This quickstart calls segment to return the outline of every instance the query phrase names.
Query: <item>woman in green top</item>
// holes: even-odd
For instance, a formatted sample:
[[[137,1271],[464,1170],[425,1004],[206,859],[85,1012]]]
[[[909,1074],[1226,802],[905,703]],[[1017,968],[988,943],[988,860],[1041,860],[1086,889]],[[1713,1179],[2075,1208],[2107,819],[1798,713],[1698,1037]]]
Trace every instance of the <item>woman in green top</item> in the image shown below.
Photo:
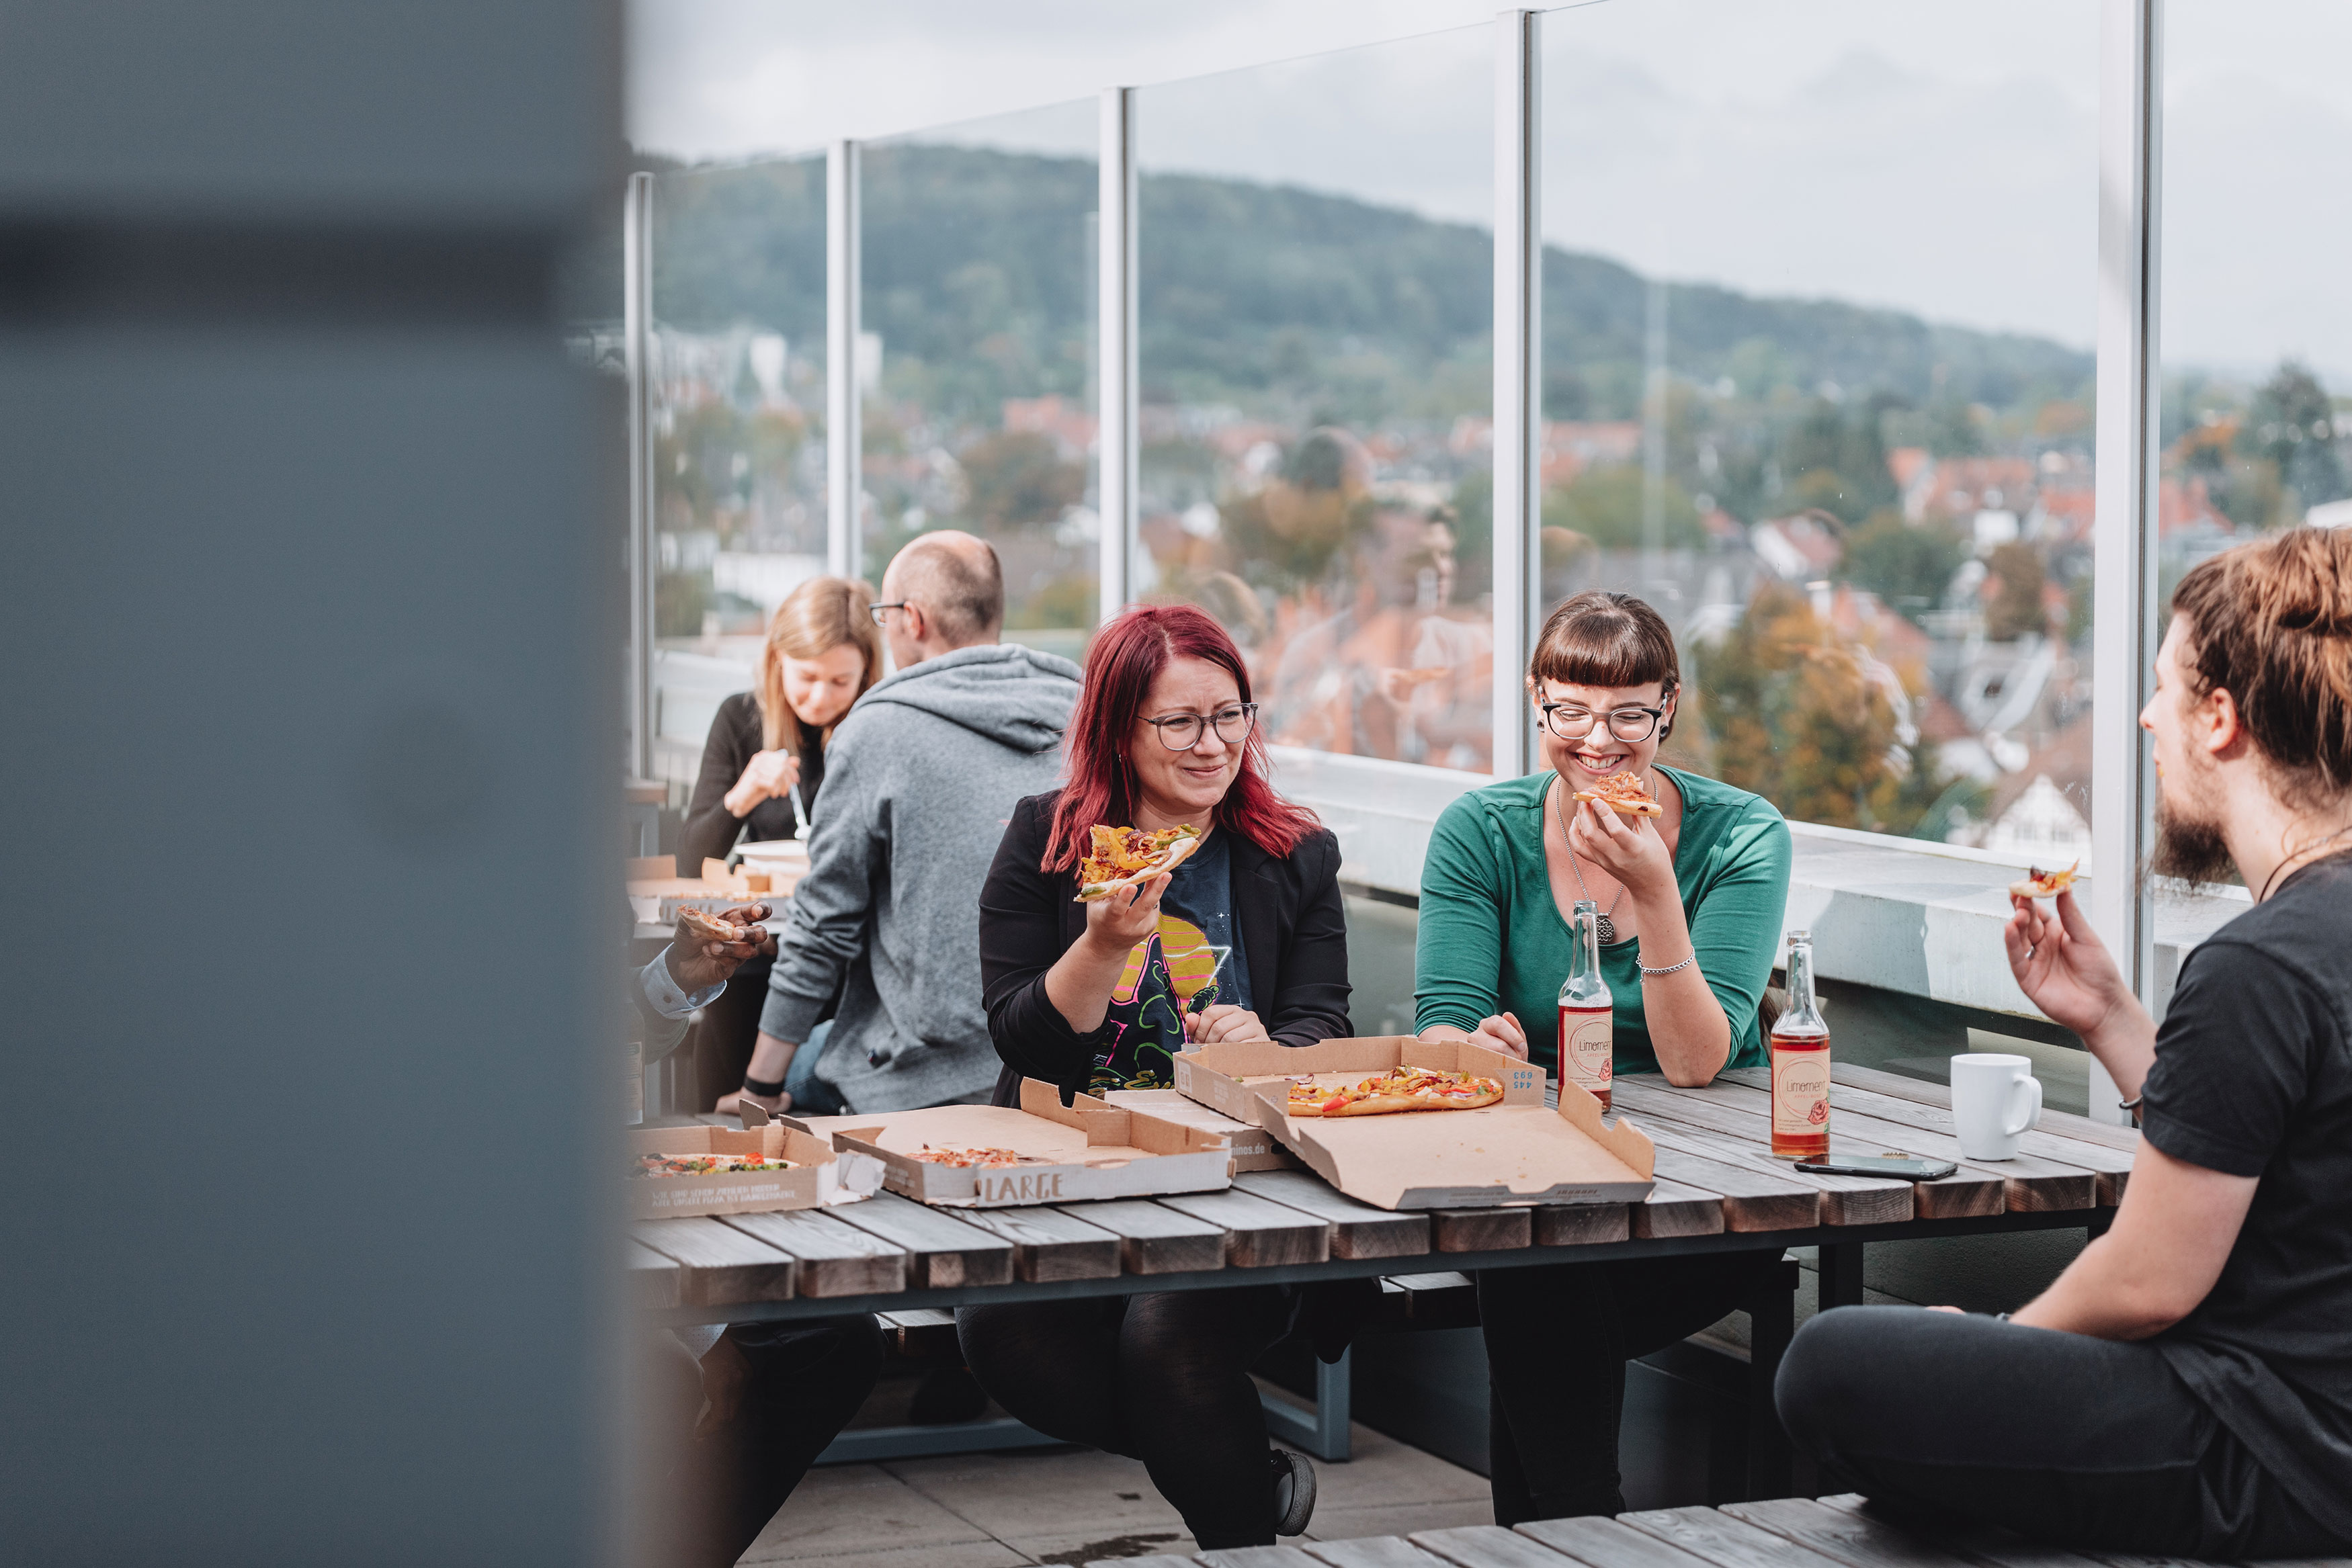
[[[1755,795],[1655,761],[1675,721],[1680,670],[1671,632],[1652,607],[1630,595],[1591,591],[1564,601],[1548,619],[1530,662],[1527,686],[1540,716],[1544,773],[1467,793],[1439,818],[1423,863],[1416,960],[1416,1026],[1423,1039],[1465,1040],[1554,1065],[1559,988],[1570,963],[1572,904],[1589,897],[1602,910],[1601,964],[1614,1000],[1614,1071],[1662,1073],[1676,1085],[1705,1085],[1725,1068],[1764,1061],[1759,1008],[1780,944],[1791,857],[1790,837],[1777,810]],[[1739,1307],[1773,1262],[1760,1254],[1499,1270],[1479,1277],[1480,1306],[1490,1364],[1511,1373],[1490,1380],[1491,1479],[1497,1523],[1622,1511],[1616,1444],[1626,1361],[1675,1343]],[[1626,818],[1573,795],[1626,770],[1635,773],[1664,810],[1658,818]]]

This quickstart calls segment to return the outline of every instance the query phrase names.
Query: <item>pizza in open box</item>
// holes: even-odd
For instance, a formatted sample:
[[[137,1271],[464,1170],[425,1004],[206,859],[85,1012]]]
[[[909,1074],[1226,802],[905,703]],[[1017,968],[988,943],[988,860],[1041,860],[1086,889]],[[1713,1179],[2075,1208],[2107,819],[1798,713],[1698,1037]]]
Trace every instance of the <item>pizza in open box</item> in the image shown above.
[[[1078,869],[1078,902],[1095,902],[1173,868],[1201,845],[1200,831],[1187,824],[1156,831],[1097,825],[1090,829],[1090,849]]]
[[[1638,774],[1627,769],[1610,776],[1590,789],[1575,791],[1573,798],[1579,802],[1598,801],[1622,815],[1656,817],[1662,815],[1663,807],[1648,794]]]
[[[1495,1103],[1504,1098],[1503,1085],[1496,1080],[1439,1070],[1400,1066],[1386,1073],[1365,1079],[1352,1088],[1318,1085],[1309,1078],[1291,1082],[1286,1110],[1293,1117],[1355,1116],[1422,1111],[1470,1110]]]
[[[760,1155],[669,1155],[649,1154],[639,1155],[636,1167],[629,1174],[635,1176],[656,1177],[693,1175],[730,1174],[748,1172],[779,1172],[794,1168],[791,1162],[777,1157]]]

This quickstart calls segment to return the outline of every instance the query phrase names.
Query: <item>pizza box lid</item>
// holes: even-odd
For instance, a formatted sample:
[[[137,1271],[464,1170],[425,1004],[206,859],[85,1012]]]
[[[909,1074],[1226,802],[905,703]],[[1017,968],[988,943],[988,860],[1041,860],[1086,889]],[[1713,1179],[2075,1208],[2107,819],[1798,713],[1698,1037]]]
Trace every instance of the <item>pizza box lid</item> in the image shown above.
[[[1224,1042],[1177,1056],[1178,1089],[1217,1110],[1234,1103],[1239,1116],[1265,1128],[1342,1193],[1379,1207],[1403,1209],[1641,1201],[1651,1190],[1655,1152],[1646,1136],[1625,1117],[1610,1125],[1592,1095],[1569,1085],[1556,1112],[1543,1104],[1543,1069],[1475,1045],[1394,1036],[1328,1040],[1308,1047]],[[1291,1118],[1286,1112],[1288,1079],[1307,1073],[1344,1082],[1401,1065],[1423,1066],[1495,1078],[1506,1086],[1503,1101],[1481,1109],[1336,1118]]]
[[[1233,1150],[1224,1134],[1081,1094],[1065,1108],[1055,1086],[1026,1078],[1021,1083],[1021,1106],[950,1105],[878,1114],[858,1113],[784,1122],[829,1139],[837,1151],[881,1162],[885,1188],[919,1201],[946,1207],[1010,1207],[1223,1189],[1231,1185]],[[925,1146],[1008,1148],[1040,1162],[997,1168],[956,1168],[911,1157]]]
[[[792,1169],[772,1172],[724,1172],[693,1176],[628,1178],[630,1212],[637,1218],[660,1218],[810,1208],[858,1200],[875,1190],[874,1184],[846,1180],[835,1150],[823,1139],[777,1123],[762,1127],[741,1130],[702,1124],[630,1129],[626,1134],[630,1161],[648,1153],[673,1155],[758,1154],[792,1162]]]
[[[1268,1169],[1297,1168],[1299,1163],[1265,1128],[1237,1120],[1186,1097],[1172,1088],[1108,1090],[1102,1097],[1108,1103],[1141,1109],[1156,1116],[1224,1134],[1232,1144],[1234,1173]]]

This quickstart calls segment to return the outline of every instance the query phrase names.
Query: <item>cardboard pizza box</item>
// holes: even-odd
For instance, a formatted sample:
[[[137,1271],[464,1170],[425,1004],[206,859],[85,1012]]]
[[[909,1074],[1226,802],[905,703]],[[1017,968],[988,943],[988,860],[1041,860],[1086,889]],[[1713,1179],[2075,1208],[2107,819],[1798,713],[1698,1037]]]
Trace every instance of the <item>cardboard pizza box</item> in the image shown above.
[[[866,1196],[846,1188],[836,1151],[823,1139],[778,1122],[758,1129],[739,1130],[705,1124],[630,1129],[627,1133],[629,1167],[633,1172],[640,1155],[760,1155],[790,1161],[793,1168],[773,1172],[743,1172],[661,1176],[631,1176],[626,1183],[632,1215],[642,1219],[812,1208]]]
[[[1262,1170],[1299,1168],[1301,1162],[1281,1145],[1266,1129],[1234,1119],[1170,1089],[1111,1090],[1102,1096],[1108,1103],[1141,1109],[1152,1115],[1224,1134],[1231,1142],[1234,1174]]]
[[[1263,1127],[1340,1192],[1380,1208],[1413,1209],[1642,1201],[1651,1190],[1655,1153],[1646,1135],[1624,1117],[1609,1125],[1593,1096],[1570,1084],[1557,1112],[1544,1105],[1542,1068],[1469,1044],[1395,1036],[1329,1040],[1299,1049],[1262,1042],[1223,1042],[1176,1057],[1176,1088],[1212,1108]],[[1347,1118],[1290,1117],[1286,1110],[1289,1082],[1301,1074],[1338,1086],[1401,1066],[1427,1067],[1491,1078],[1505,1085],[1502,1102],[1475,1110],[1418,1112]]]
[[[784,1123],[826,1137],[845,1157],[866,1156],[881,1162],[886,1189],[927,1204],[949,1207],[1004,1207],[1219,1190],[1231,1186],[1232,1148],[1223,1134],[1082,1094],[1066,1108],[1053,1085],[1024,1079],[1020,1108],[954,1105],[878,1114],[857,1113]],[[1034,1157],[1037,1163],[999,1167],[955,1167],[911,1158],[927,1145],[935,1148],[1003,1148]]]

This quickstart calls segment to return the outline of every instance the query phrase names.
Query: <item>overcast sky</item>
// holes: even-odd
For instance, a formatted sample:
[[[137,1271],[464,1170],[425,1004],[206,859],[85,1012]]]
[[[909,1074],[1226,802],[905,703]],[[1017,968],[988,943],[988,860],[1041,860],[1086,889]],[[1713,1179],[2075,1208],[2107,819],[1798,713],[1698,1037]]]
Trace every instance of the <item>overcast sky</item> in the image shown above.
[[[1546,16],[1546,235],[1675,278],[1899,307],[1961,324],[2032,331],[2087,347],[2095,337],[2096,0],[1602,0]],[[1146,87],[1139,113],[1143,166],[1291,183],[1484,225],[1491,217],[1491,4],[1443,0],[1194,0],[1187,5],[1068,0],[631,0],[628,125],[639,147],[689,158],[737,158],[955,125],[953,139],[1073,153],[1091,151],[1094,91],[1111,82]],[[2167,357],[2250,367],[2297,352],[2344,379],[2352,371],[2352,6],[2340,0],[2172,0],[2168,40]]]

